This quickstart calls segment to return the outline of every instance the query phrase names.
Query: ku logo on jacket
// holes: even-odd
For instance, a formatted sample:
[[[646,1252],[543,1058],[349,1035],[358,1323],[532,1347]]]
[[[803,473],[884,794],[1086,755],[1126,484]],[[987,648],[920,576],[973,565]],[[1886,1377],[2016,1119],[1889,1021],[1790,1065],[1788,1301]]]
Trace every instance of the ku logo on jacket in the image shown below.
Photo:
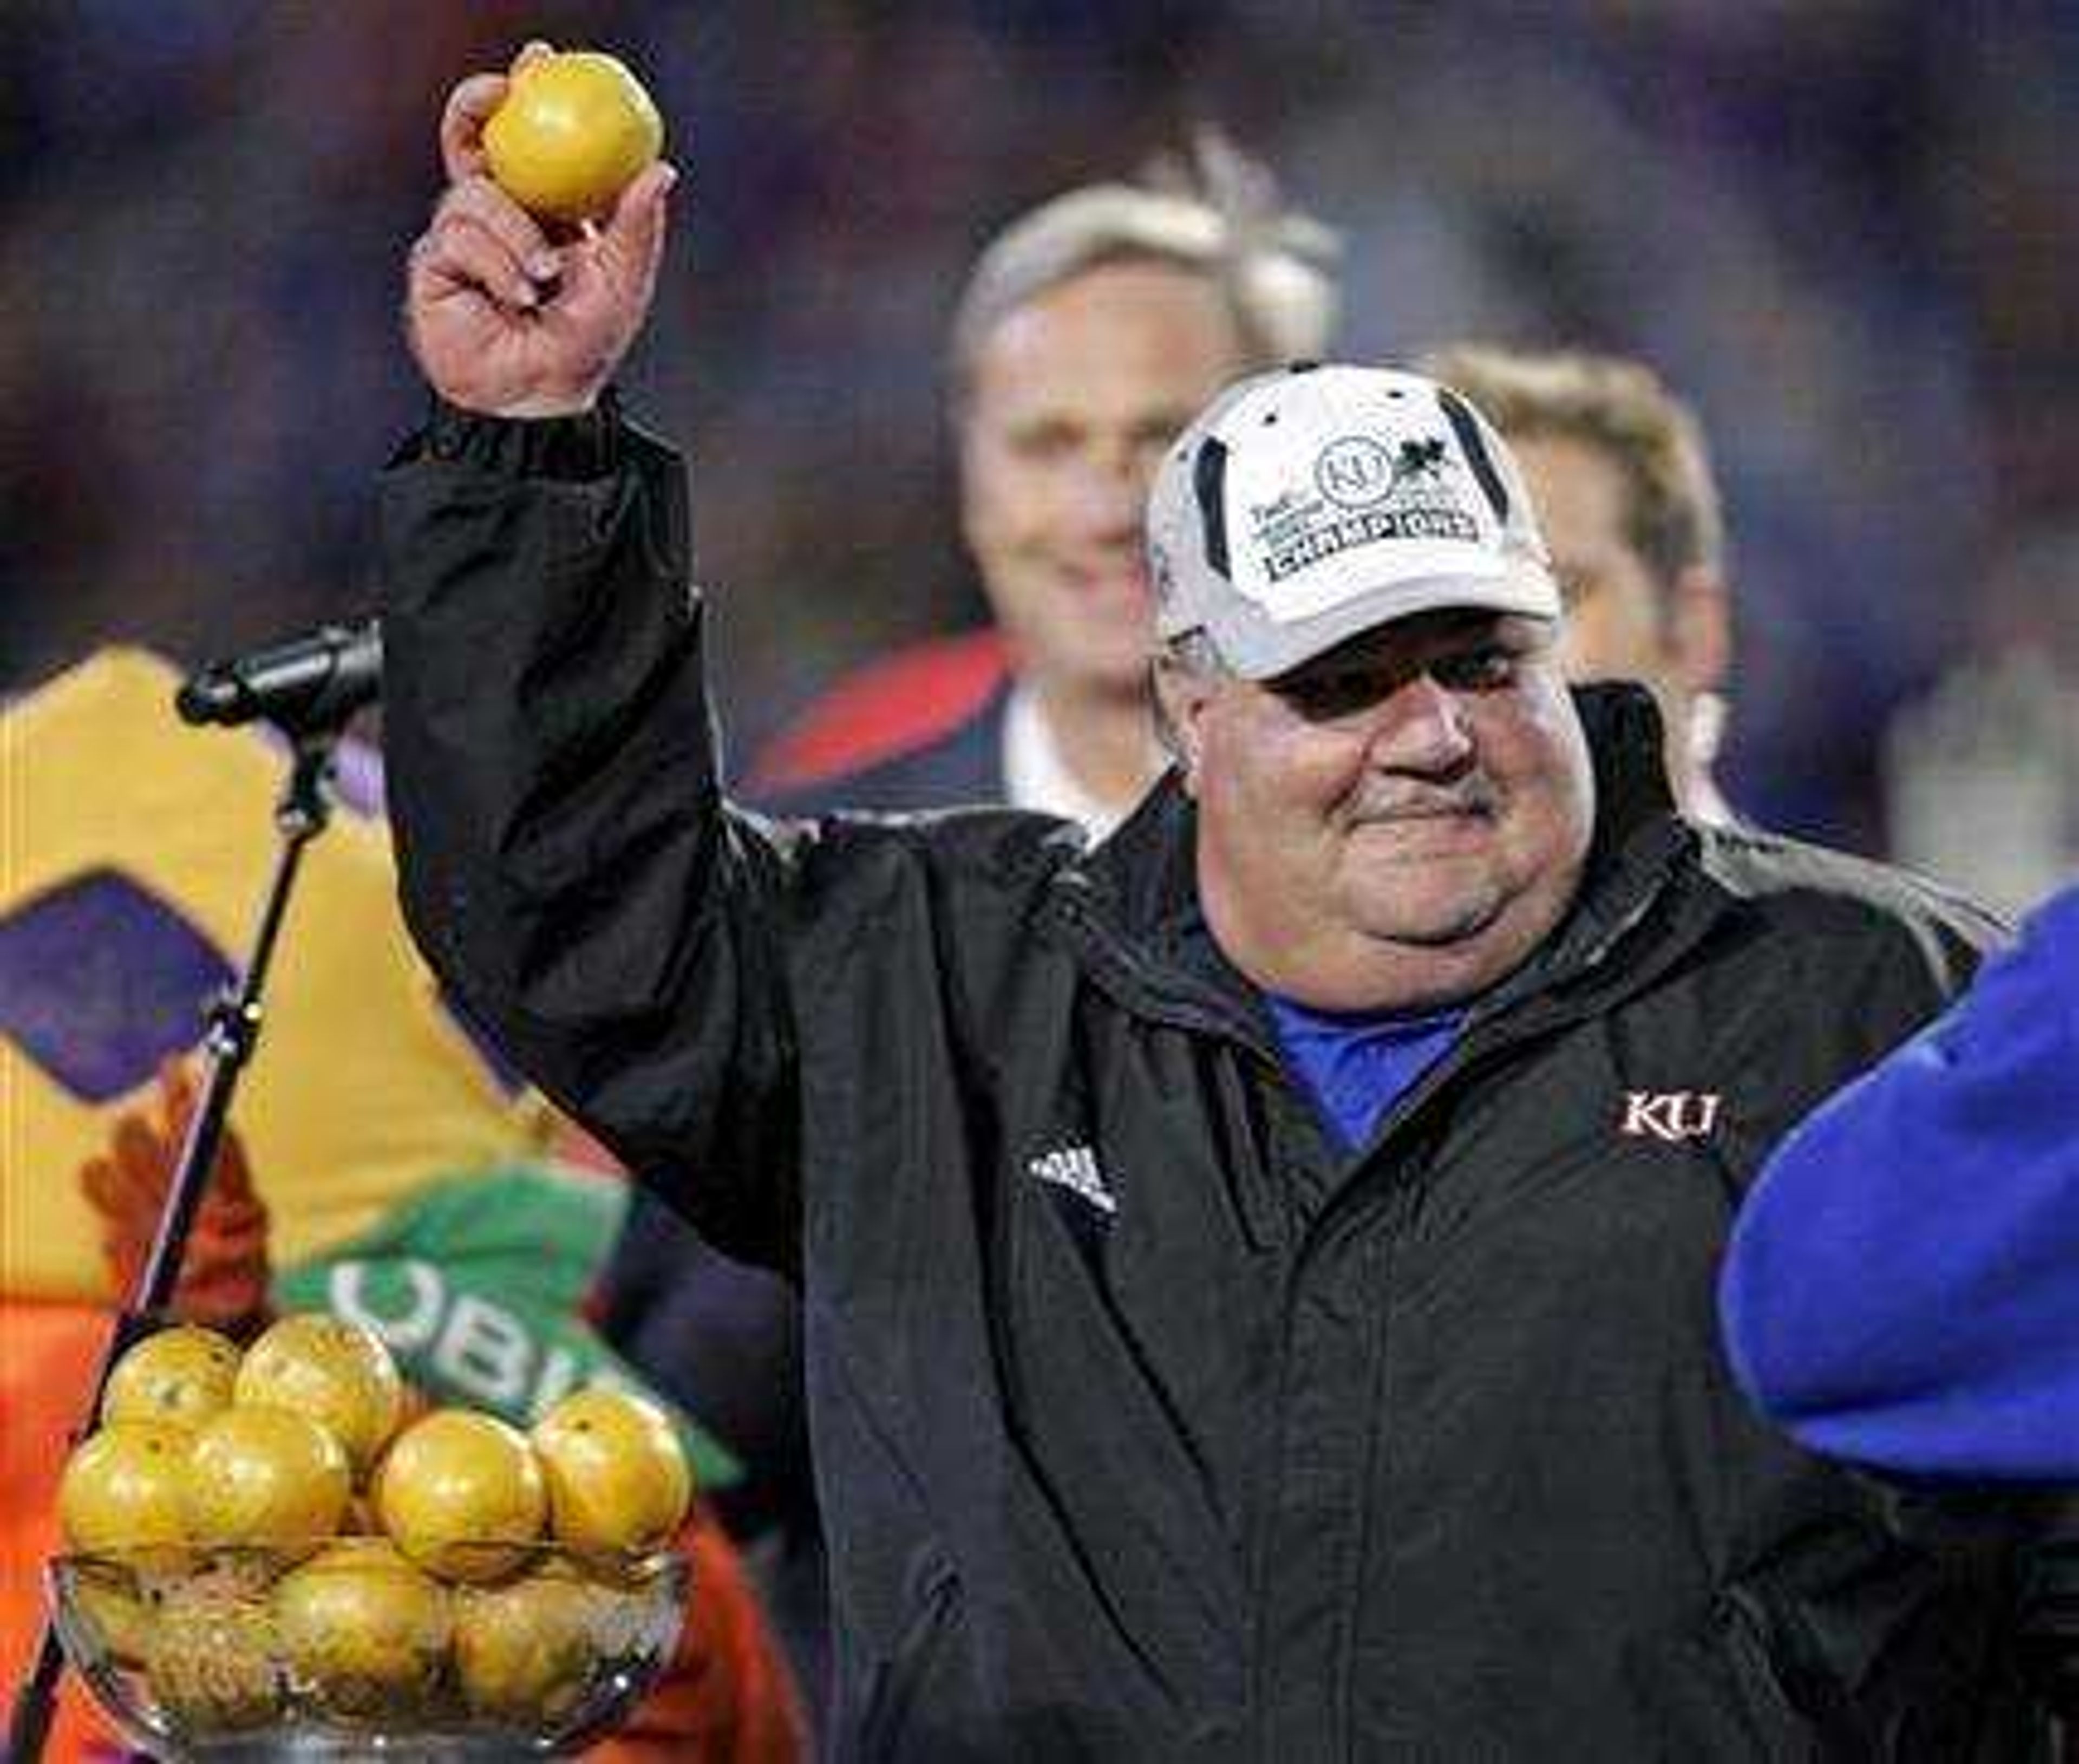
[[[1625,1093],[1621,1131],[1629,1137],[1650,1137],[1671,1143],[1709,1137],[1717,1123],[1722,1097],[1718,1093],[1630,1091]]]

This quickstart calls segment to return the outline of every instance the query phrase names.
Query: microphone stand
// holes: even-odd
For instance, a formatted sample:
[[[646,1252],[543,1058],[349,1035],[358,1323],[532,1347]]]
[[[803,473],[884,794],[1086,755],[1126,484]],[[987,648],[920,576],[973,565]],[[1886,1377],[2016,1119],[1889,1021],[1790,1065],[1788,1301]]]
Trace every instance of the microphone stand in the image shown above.
[[[220,1147],[236,1085],[255,1049],[261,1023],[261,993],[303,851],[327,826],[332,809],[329,784],[335,752],[349,717],[327,715],[322,705],[308,727],[276,724],[291,742],[292,760],[274,817],[281,842],[250,956],[238,982],[218,994],[205,1009],[207,1077],[164,1204],[151,1252],[136,1289],[114,1325],[85,1414],[90,1428],[115,1365],[133,1344],[161,1327],[178,1283],[188,1239]],[[65,1661],[53,1621],[47,1611],[33,1666],[15,1701],[6,1756],[8,1764],[40,1764]]]

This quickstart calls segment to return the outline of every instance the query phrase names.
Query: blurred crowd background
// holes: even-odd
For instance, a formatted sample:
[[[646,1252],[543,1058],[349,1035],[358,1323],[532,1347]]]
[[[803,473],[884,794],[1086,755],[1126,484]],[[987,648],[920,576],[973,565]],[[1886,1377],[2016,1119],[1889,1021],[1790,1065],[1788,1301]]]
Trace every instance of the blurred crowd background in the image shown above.
[[[626,379],[630,402],[694,454],[701,571],[720,608],[720,690],[738,758],[846,667],[897,642],[981,618],[953,525],[941,399],[943,328],[973,251],[1004,218],[1069,184],[1127,171],[1204,119],[1219,120],[1347,239],[1345,353],[1394,358],[1459,336],[1641,353],[1698,404],[1726,487],[1742,650],[1725,776],[1735,805],[1763,822],[1914,862],[2018,907],[2071,868],[2079,837],[2079,9],[2068,4],[1833,0],[1296,4],[1295,0],[789,0],[783,5],[416,0],[12,0],[0,76],[0,692],[21,690],[100,643],[132,639],[195,660],[370,606],[371,477],[423,408],[395,322],[403,255],[437,191],[434,125],[445,89],[537,35],[621,52],[653,87],[687,177],[658,320]]]

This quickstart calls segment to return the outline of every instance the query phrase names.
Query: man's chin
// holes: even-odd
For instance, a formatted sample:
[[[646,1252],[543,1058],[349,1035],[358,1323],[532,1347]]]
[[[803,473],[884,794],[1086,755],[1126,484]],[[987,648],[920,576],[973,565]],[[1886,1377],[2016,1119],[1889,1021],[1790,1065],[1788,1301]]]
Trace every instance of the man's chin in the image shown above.
[[[1429,902],[1399,898],[1362,915],[1360,922],[1366,934],[1381,942],[1442,956],[1458,951],[1473,957],[1500,921],[1507,902],[1497,894],[1483,892],[1478,894]]]

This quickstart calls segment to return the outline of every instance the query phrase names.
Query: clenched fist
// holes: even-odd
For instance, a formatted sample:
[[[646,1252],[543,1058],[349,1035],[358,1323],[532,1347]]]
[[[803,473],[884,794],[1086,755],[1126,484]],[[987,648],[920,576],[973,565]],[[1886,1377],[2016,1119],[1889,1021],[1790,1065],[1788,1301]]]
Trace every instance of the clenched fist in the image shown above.
[[[430,385],[452,405],[504,418],[539,419],[578,413],[591,408],[639,329],[651,303],[666,232],[667,197],[678,174],[667,162],[655,163],[628,184],[604,224],[554,239],[489,177],[481,137],[485,123],[505,97],[508,76],[497,73],[466,79],[450,95],[441,121],[441,146],[449,186],[410,256],[404,308],[412,352]],[[530,43],[514,61],[514,69],[549,51],[547,44]]]

